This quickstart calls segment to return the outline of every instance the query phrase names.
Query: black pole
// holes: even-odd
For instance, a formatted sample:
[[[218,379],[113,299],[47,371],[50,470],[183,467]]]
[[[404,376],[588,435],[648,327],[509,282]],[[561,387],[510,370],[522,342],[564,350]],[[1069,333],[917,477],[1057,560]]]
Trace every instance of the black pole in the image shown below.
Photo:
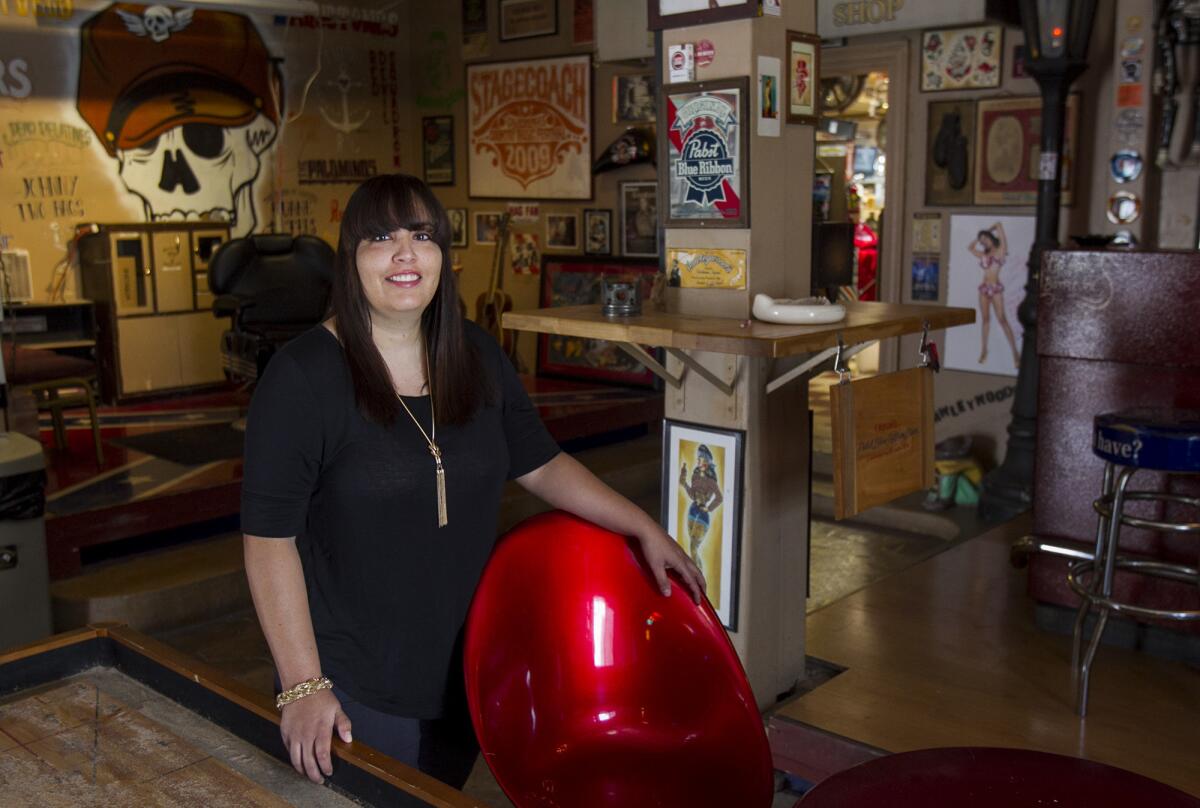
[[[1018,309],[1018,319],[1023,328],[1023,340],[1005,458],[1001,466],[984,476],[978,510],[981,517],[990,521],[1007,520],[1029,509],[1032,503],[1039,368],[1037,352],[1037,305],[1042,257],[1045,252],[1057,248],[1060,205],[1061,146],[1063,142],[1067,93],[1072,81],[1085,69],[1083,64],[1057,65],[1050,66],[1031,65],[1030,69],[1041,88],[1042,100],[1041,158],[1036,209],[1036,237],[1029,256],[1025,296]]]

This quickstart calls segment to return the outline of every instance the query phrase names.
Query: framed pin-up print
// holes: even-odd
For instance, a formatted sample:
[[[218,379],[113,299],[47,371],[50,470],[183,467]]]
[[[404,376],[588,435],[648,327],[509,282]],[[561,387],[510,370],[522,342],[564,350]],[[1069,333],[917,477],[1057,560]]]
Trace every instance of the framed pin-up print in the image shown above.
[[[468,213],[466,208],[447,208],[447,213],[451,228],[450,247],[468,247]]]
[[[737,631],[740,560],[744,432],[686,423],[665,419],[663,436],[662,517],[665,530],[693,560],[705,576],[707,596],[723,625],[731,631]]]
[[[648,0],[648,29],[656,30],[760,16],[762,12],[762,0]]]
[[[747,122],[750,103],[749,78],[673,84],[662,91],[660,120],[666,122],[667,136],[660,139],[659,179],[667,189],[664,222],[667,227],[714,227],[745,228],[750,226]]]
[[[974,205],[1017,205],[1032,206],[1036,204],[1038,182],[1042,171],[1054,167],[1040,154],[1042,107],[1042,99],[1038,96],[980,99],[977,105],[976,135],[978,146],[978,155],[974,185]],[[1078,93],[1068,96],[1061,155],[1056,155],[1058,162],[1062,205],[1071,206],[1074,182],[1074,161],[1077,156],[1080,102]]]
[[[469,191],[471,197],[518,199],[592,199],[592,102],[591,55],[583,55],[468,65],[466,81]]]
[[[788,31],[787,36],[788,66],[787,64],[786,119],[789,124],[815,124],[818,118],[820,98],[819,85],[819,65],[820,39],[817,35]]]

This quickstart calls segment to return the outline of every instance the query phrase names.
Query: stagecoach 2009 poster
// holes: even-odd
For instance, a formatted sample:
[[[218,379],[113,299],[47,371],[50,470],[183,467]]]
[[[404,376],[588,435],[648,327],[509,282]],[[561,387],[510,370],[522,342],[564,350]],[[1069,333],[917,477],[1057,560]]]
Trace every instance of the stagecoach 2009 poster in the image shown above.
[[[469,65],[467,71],[469,195],[473,197],[552,199],[590,199],[592,195],[591,93],[590,56],[579,56]]]

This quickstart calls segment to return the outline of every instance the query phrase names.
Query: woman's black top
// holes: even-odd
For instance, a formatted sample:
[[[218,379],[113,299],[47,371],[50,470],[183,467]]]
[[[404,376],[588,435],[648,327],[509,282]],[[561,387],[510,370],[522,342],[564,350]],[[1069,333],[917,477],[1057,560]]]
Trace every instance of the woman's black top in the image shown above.
[[[357,408],[344,352],[336,337],[320,325],[293,340],[273,356],[255,392],[247,422],[241,520],[243,533],[264,537],[296,537],[323,674],[358,701],[380,711],[419,718],[439,717],[448,684],[461,679],[461,671],[451,669],[455,648],[473,593],[496,538],[500,498],[505,482],[541,467],[560,451],[546,431],[507,357],[487,333],[467,322],[467,333],[499,395],[463,426],[437,426],[436,441],[443,453],[449,524],[438,529],[435,463],[419,430],[404,413],[390,429],[366,420]],[[403,399],[428,433],[430,426],[430,402],[428,396]]]

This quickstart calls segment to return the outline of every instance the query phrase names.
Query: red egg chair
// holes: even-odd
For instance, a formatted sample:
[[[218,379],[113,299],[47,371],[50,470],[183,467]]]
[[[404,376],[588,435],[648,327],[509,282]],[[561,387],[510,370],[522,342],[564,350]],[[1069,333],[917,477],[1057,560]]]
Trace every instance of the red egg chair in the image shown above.
[[[754,808],[771,805],[773,789],[772,761],[762,721],[738,657],[708,601],[698,607],[677,579],[669,597],[661,596],[633,541],[558,511],[528,519],[501,538],[479,584],[467,621],[464,657],[468,703],[485,760],[504,791],[518,808],[568,807]]]

